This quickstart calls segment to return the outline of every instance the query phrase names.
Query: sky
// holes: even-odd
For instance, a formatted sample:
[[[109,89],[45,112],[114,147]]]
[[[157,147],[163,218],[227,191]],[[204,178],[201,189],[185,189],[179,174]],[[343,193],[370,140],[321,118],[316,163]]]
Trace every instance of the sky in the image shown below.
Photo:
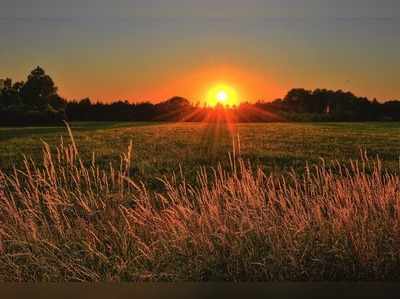
[[[349,90],[358,95],[381,100],[400,99],[400,0],[175,0],[0,0],[0,78],[10,77],[16,80],[24,80],[29,72],[37,65],[42,66],[54,79],[62,96],[68,99],[81,99],[89,96],[92,100],[109,101],[124,99],[137,102],[148,101],[158,102],[176,95],[188,98],[195,102],[201,102],[212,87],[222,83],[234,87],[243,101],[270,100],[284,96],[289,89],[299,87],[310,89],[323,88]]]

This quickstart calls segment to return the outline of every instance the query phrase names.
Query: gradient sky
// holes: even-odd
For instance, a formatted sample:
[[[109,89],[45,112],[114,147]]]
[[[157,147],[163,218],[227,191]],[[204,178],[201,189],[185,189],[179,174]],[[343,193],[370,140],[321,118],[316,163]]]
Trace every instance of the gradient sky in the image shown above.
[[[212,86],[221,82],[232,85],[245,100],[270,100],[283,96],[291,87],[343,89],[350,90],[359,95],[382,100],[400,98],[400,1],[394,0],[166,0],[0,0],[0,76],[22,80],[33,67],[40,65],[53,77],[59,87],[61,95],[69,99],[80,99],[88,96],[95,100],[109,101],[117,99],[160,101],[175,95],[180,95],[200,102]]]

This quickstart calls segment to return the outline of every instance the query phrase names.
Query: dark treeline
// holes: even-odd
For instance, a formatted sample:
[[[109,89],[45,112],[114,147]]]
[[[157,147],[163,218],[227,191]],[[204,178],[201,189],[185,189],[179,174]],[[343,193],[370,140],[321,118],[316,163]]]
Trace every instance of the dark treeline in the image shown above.
[[[293,89],[282,99],[278,99],[271,102],[243,103],[238,107],[232,108],[221,107],[209,108],[191,104],[186,98],[176,97],[157,104],[148,102],[140,103],[130,103],[126,101],[119,101],[108,104],[104,103],[94,103],[89,99],[66,101],[57,94],[57,88],[52,80],[41,67],[37,67],[28,76],[26,82],[14,82],[10,79],[3,80],[0,95],[0,125],[10,125],[61,124],[63,120],[72,121],[186,121],[190,122],[207,121],[265,122],[270,121],[400,121],[400,101],[390,101],[383,103],[363,97],[358,97],[349,92],[318,89],[313,91],[302,89]]]
[[[61,98],[57,93],[57,88],[50,76],[48,76],[42,68],[38,67],[28,75],[26,82],[17,82],[13,83],[11,79],[2,80],[2,87],[0,93],[0,125],[22,125],[45,124],[52,124],[61,123],[66,117],[65,110],[67,105],[67,101]]]

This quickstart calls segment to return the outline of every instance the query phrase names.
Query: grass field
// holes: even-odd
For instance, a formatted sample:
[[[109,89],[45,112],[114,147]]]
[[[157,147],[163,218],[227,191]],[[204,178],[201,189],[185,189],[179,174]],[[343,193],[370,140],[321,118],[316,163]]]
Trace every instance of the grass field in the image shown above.
[[[242,124],[230,129],[224,125],[188,124],[77,123],[72,126],[72,134],[63,128],[0,128],[0,153],[2,170],[0,176],[0,281],[25,281],[231,281],[400,280],[400,179],[398,166],[400,125],[395,123],[333,124]],[[22,154],[31,156],[33,160],[22,160]]]
[[[169,174],[173,171],[178,171],[180,165],[187,176],[192,177],[200,166],[215,166],[219,161],[228,161],[228,154],[232,149],[232,138],[230,130],[223,125],[183,123],[179,124],[136,123],[72,123],[72,129],[81,154],[85,160],[91,160],[94,151],[99,162],[105,165],[118,163],[120,154],[125,151],[130,142],[133,141],[133,168],[141,179],[148,179]],[[267,172],[272,170],[277,171],[293,168],[301,171],[307,163],[316,163],[321,157],[327,161],[338,160],[343,162],[360,157],[360,150],[366,150],[370,157],[379,156],[390,169],[397,169],[400,155],[400,124],[396,123],[313,123],[305,124],[283,123],[273,124],[239,124],[233,133],[235,140],[239,135],[240,149],[242,158],[262,165]],[[62,127],[47,128],[33,127],[31,128],[0,128],[0,167],[6,170],[11,169],[14,164],[21,165],[23,154],[41,162],[42,148],[42,139],[54,149],[60,141],[61,136],[68,139],[66,129]]]

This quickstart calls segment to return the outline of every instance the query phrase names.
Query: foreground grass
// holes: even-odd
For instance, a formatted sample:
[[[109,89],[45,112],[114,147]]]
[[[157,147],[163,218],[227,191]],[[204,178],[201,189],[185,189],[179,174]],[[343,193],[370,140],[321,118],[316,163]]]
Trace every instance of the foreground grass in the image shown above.
[[[248,281],[293,280],[398,280],[400,276],[400,192],[400,178],[396,173],[386,171],[379,160],[370,160],[362,154],[360,162],[352,162],[348,167],[340,163],[321,163],[306,168],[302,173],[290,172],[283,176],[264,172],[261,165],[244,162],[235,150],[230,157],[229,167],[198,170],[195,184],[188,184],[183,173],[175,177],[160,179],[163,187],[160,192],[153,192],[132,173],[131,147],[123,154],[118,168],[99,166],[94,159],[89,166],[81,160],[76,143],[58,146],[57,152],[52,154],[48,145],[44,145],[42,167],[37,166],[34,161],[25,160],[24,166],[9,173],[0,172],[0,281]]]

